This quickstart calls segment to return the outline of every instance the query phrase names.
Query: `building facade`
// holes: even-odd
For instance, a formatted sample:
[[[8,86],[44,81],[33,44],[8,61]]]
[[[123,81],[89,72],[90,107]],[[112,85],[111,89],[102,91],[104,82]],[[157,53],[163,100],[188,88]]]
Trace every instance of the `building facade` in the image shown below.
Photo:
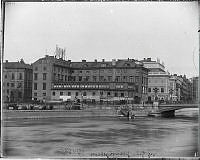
[[[193,103],[198,103],[198,81],[199,77],[194,77],[191,79],[192,83],[192,99]]]
[[[170,82],[169,84],[170,78],[170,74],[167,72],[165,70],[164,64],[162,64],[158,61],[160,60],[155,61],[150,58],[144,58],[141,62],[145,65],[143,66],[149,69],[148,78],[148,99],[149,103],[151,101],[168,101],[170,98],[169,92],[170,86]]]
[[[148,69],[144,68],[142,63],[139,62],[132,59],[107,61],[103,60],[100,63],[96,60],[92,62],[87,62],[85,59],[80,62],[72,62],[69,60],[58,59],[52,56],[46,56],[33,63],[33,100],[57,100],[64,99],[68,98],[72,100],[76,98],[76,99],[92,101],[102,101],[125,100],[129,100],[139,104],[142,101],[146,101],[147,95]]]
[[[32,69],[31,65],[25,64],[23,60],[19,61],[21,62],[10,62],[6,61],[3,65],[3,98],[4,102],[24,102],[31,101],[32,95]]]

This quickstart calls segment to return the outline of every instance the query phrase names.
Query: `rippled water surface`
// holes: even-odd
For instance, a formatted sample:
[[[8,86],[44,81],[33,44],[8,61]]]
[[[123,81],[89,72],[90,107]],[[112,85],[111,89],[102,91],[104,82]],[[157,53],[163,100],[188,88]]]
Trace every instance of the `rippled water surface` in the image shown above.
[[[150,156],[165,157],[193,157],[197,150],[198,128],[198,109],[185,109],[176,112],[176,118],[157,118],[143,117],[128,121],[127,119],[123,118],[68,118],[57,118],[33,120],[29,119],[22,120],[8,120],[4,122],[4,131],[3,146],[4,156],[33,157],[41,157],[45,156],[52,157],[82,157],[101,156],[105,156],[105,153],[110,156],[134,157],[152,155]]]

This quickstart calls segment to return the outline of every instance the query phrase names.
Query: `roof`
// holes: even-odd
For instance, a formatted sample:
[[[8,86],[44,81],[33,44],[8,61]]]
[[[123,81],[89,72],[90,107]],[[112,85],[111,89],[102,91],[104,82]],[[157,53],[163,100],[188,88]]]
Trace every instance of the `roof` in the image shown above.
[[[32,69],[32,66],[28,64],[26,64],[23,62],[5,62],[4,65],[5,69]]]

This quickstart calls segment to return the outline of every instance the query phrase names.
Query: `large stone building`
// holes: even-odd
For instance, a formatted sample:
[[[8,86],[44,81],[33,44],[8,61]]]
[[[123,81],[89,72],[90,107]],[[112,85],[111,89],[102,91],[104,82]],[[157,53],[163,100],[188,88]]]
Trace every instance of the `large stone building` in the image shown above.
[[[62,99],[67,97],[71,99],[75,98],[79,99],[95,101],[125,100],[129,100],[135,102],[133,103],[138,103],[142,101],[146,101],[147,95],[147,85],[148,81],[147,79],[148,69],[144,68],[143,64],[133,59],[115,60],[109,61],[105,61],[104,59],[100,62],[96,60],[92,62],[87,62],[86,60],[82,60],[82,62],[71,62],[70,60],[66,61],[62,59],[58,59],[53,56],[46,56],[33,63],[33,100],[55,100]]]
[[[165,71],[165,69],[164,64],[162,64],[158,61],[160,60],[155,61],[150,58],[144,58],[141,62],[145,65],[143,66],[149,69],[148,78],[148,101],[156,101],[154,100],[161,101],[168,101],[170,94],[169,96],[170,82],[169,84],[170,75],[169,73]]]
[[[193,103],[198,103],[198,81],[199,77],[194,77],[191,79],[192,83],[192,99]]]
[[[19,61],[21,62],[10,62],[6,61],[3,65],[3,98],[4,102],[23,102],[30,101],[32,97],[32,69],[31,65],[25,64],[23,60]]]

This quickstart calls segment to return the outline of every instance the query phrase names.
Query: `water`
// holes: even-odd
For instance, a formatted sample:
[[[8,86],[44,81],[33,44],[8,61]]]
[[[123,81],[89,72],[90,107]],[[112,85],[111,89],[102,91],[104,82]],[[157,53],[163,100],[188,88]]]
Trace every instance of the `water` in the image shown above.
[[[129,121],[124,118],[78,118],[57,118],[33,120],[25,119],[27,120],[8,120],[4,122],[4,132],[3,146],[4,156],[27,157],[103,157],[107,156],[112,157],[146,157],[150,156],[163,157],[194,157],[195,152],[197,152],[198,126],[198,109],[184,109],[176,112],[176,118],[149,118],[151,117],[138,118]]]

